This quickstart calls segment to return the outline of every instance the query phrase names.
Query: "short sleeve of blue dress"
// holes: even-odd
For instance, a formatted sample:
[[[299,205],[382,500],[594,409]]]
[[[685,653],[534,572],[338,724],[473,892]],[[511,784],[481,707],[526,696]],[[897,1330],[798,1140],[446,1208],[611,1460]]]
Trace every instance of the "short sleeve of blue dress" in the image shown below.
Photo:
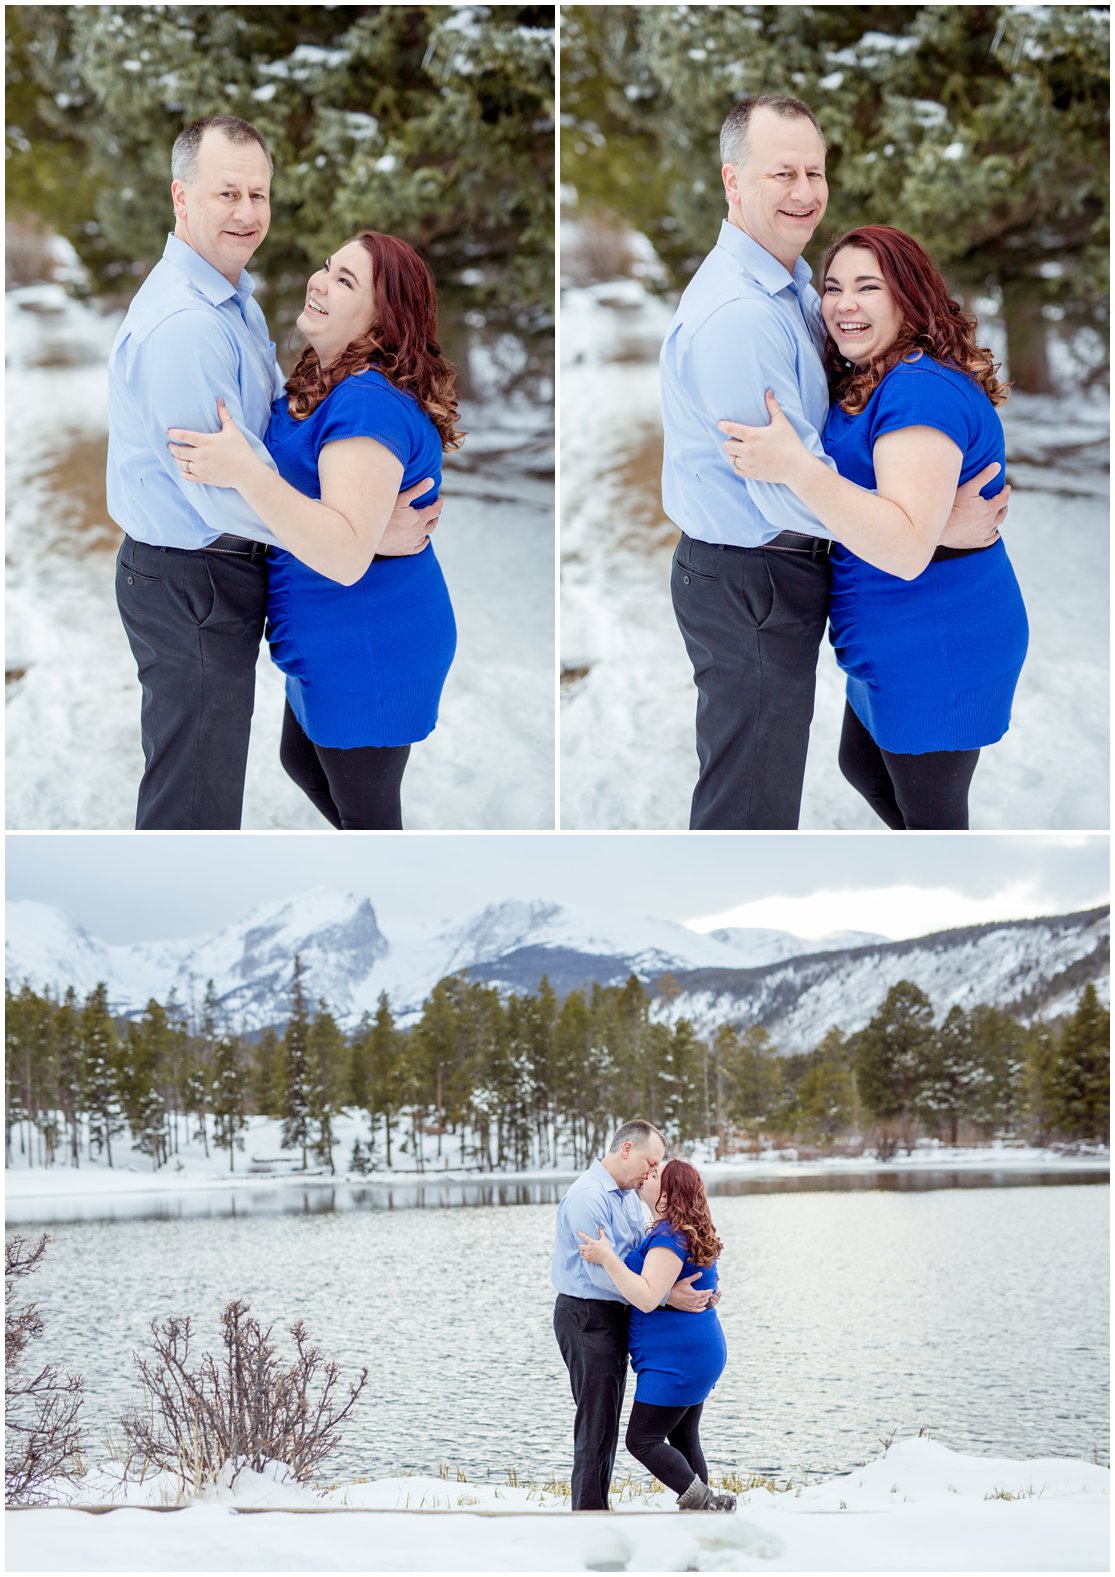
[[[636,1308],[631,1309],[628,1338],[632,1365],[637,1373],[636,1399],[657,1406],[688,1406],[705,1401],[726,1365],[725,1337],[714,1307],[698,1312],[685,1312],[665,1306],[646,1313]],[[686,1280],[696,1274],[695,1288],[714,1292],[719,1282],[716,1263],[700,1268],[690,1258],[686,1235],[660,1221],[626,1259],[627,1267],[640,1274],[651,1249],[666,1248],[682,1261],[677,1280]]]
[[[999,740],[1009,727],[1012,698],[1027,648],[1027,625],[1021,593],[1001,540],[986,550],[964,554],[940,550],[920,576],[905,582],[867,564],[842,547],[833,549],[829,615],[830,638],[847,680],[847,701],[875,741],[884,751],[906,754],[977,749]],[[1001,491],[1005,478],[1005,440],[999,415],[983,391],[966,373],[924,356],[899,364],[883,378],[862,412],[851,417],[834,403],[825,429],[825,446],[842,476],[865,488],[875,490],[874,445],[883,435],[914,427],[934,428],[949,437],[961,451],[961,485],[996,461],[1001,471],[980,490],[988,498]]]
[[[849,417],[837,404],[832,406],[825,433],[825,446],[843,476],[870,490],[876,486],[873,452],[876,441],[886,434],[916,426],[935,428],[951,439],[962,452],[961,483],[968,480],[993,461],[1005,463],[1005,445],[1000,417],[984,393],[965,374],[923,355],[914,361],[900,362],[879,384],[862,413]],[[990,497],[1003,487],[1002,472],[981,490]]]
[[[316,745],[339,749],[410,744],[427,736],[435,726],[441,691],[455,651],[456,631],[447,589],[431,543],[416,556],[376,558],[360,581],[347,588],[319,574],[282,549],[269,552],[268,636],[273,660],[285,672],[287,700],[301,727]],[[343,380],[309,417],[299,423],[290,416],[285,397],[275,403],[266,443],[283,479],[311,498],[320,498],[319,460],[327,444],[355,437],[370,437],[390,451],[403,467],[400,491],[430,476],[435,486],[417,502],[430,502],[440,490],[442,449],[438,431],[420,404],[373,369]]]

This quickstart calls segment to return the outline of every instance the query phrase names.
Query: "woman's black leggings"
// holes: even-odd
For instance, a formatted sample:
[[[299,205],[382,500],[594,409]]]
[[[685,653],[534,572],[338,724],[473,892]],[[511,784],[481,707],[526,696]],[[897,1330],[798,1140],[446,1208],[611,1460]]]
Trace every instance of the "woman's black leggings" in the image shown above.
[[[979,758],[980,750],[944,751],[918,755],[889,753],[878,746],[850,706],[846,703],[838,763],[843,774],[887,826],[895,830],[968,829],[968,791]]]
[[[699,1425],[704,1403],[683,1407],[658,1406],[636,1400],[632,1406],[626,1436],[627,1450],[661,1482],[680,1496],[689,1488],[695,1476],[707,1483],[707,1467],[699,1439]]]
[[[344,830],[401,830],[400,784],[411,746],[342,749],[317,746],[308,738],[287,702],[284,718],[280,752],[281,766],[333,827]]]

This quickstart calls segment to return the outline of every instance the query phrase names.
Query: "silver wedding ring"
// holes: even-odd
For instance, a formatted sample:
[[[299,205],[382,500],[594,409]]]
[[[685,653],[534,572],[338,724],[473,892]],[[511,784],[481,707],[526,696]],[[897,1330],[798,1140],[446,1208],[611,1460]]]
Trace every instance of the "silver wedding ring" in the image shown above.
[[[191,474],[191,462],[188,458],[184,462],[184,467],[187,474]]]

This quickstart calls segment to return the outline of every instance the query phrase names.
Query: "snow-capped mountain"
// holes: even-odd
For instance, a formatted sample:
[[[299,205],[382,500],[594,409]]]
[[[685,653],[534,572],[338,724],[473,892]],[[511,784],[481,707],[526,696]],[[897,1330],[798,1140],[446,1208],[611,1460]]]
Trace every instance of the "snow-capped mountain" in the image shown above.
[[[1087,979],[1107,992],[1109,916],[1107,911],[964,928],[902,943],[855,931],[807,941],[779,931],[732,929],[700,934],[674,922],[608,916],[542,901],[497,903],[466,919],[415,925],[384,935],[368,897],[322,890],[261,907],[212,936],[128,945],[102,943],[57,908],[23,900],[8,905],[6,974],[9,983],[59,993],[72,985],[80,998],[104,980],[112,1009],[121,1016],[140,1013],[151,996],[164,1002],[172,989],[185,1007],[198,1007],[210,978],[231,1022],[250,1031],[285,1020],[294,956],[301,957],[307,998],[326,1001],[342,1023],[351,1027],[386,991],[401,1022],[415,1017],[436,981],[456,971],[508,991],[533,991],[544,973],[561,996],[589,982],[618,983],[635,973],[653,989],[665,973],[673,978],[653,1010],[668,1022],[687,1016],[704,1035],[723,1022],[765,1024],[786,1052],[813,1045],[833,1024],[850,1031],[867,1021],[891,985],[904,978],[921,985],[941,1012],[954,1003],[993,1002],[1025,1015],[1067,1012]]]

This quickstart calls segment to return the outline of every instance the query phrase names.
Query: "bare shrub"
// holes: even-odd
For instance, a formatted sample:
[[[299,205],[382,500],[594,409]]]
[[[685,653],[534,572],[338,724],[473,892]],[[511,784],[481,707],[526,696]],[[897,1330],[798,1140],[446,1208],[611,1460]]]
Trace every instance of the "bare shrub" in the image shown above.
[[[6,1242],[5,1294],[5,1497],[8,1504],[30,1505],[46,1503],[50,1499],[52,1481],[71,1479],[83,1471],[78,1418],[84,1399],[84,1380],[49,1364],[33,1372],[27,1361],[27,1347],[43,1335],[43,1322],[34,1303],[16,1309],[14,1302],[19,1283],[40,1267],[50,1239],[45,1233],[36,1243],[17,1235]]]
[[[271,1338],[274,1326],[262,1327],[242,1299],[229,1303],[220,1317],[223,1354],[204,1353],[191,1368],[193,1330],[190,1318],[174,1317],[151,1324],[153,1355],[133,1354],[144,1393],[143,1405],[130,1409],[121,1421],[130,1450],[129,1471],[166,1470],[176,1477],[183,1491],[194,1493],[213,1482],[232,1483],[245,1468],[260,1472],[269,1461],[285,1464],[298,1482],[307,1482],[339,1443],[340,1431],[366,1385],[368,1370],[363,1367],[358,1380],[342,1383],[339,1367],[312,1345],[302,1320],[289,1327],[295,1350],[294,1361],[285,1366]]]

